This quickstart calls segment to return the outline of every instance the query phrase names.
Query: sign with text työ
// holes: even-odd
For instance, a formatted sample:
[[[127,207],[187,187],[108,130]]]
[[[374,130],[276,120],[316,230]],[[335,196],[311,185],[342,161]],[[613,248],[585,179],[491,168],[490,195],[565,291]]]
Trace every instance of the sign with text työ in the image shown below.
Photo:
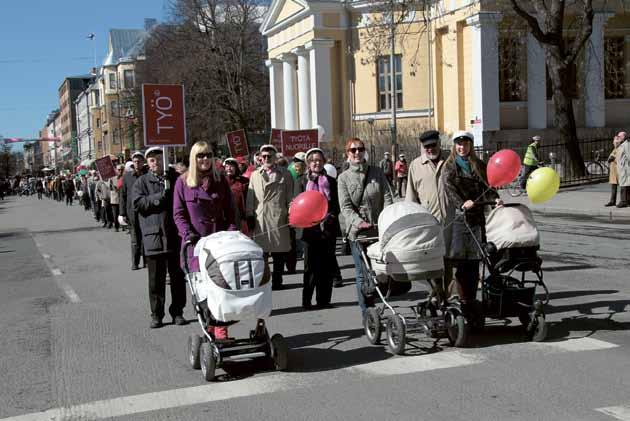
[[[116,172],[111,158],[109,155],[95,160],[96,167],[101,179],[106,180],[110,179],[116,175]]]
[[[282,130],[280,129],[271,129],[271,132],[269,144],[273,145],[277,150],[277,151],[281,152],[282,150]]]
[[[248,156],[249,152],[245,131],[242,129],[232,132],[226,133],[227,142],[231,156],[235,158],[239,157]]]
[[[186,135],[184,89],[183,85],[143,84],[142,89],[143,114],[144,118],[144,141],[145,146],[186,146]]]
[[[314,147],[318,147],[318,129],[310,129],[308,130],[298,130],[282,131],[282,152],[284,156],[291,157],[300,152],[305,152]]]

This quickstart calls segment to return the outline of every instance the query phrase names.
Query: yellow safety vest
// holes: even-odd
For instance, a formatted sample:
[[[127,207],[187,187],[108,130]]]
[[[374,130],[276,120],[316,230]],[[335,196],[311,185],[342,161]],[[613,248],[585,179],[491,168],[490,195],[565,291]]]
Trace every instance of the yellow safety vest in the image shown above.
[[[531,166],[537,166],[538,164],[538,144],[537,146],[535,142],[529,145],[526,152],[523,162],[524,165]]]

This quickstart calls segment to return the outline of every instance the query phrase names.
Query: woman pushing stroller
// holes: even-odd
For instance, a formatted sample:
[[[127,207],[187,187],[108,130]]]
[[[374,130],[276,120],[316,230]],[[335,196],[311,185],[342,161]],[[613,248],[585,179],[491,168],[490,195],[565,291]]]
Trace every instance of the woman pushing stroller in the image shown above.
[[[226,179],[216,169],[212,152],[210,146],[205,142],[197,142],[192,147],[190,153],[190,165],[188,171],[178,178],[175,187],[173,206],[173,215],[179,234],[182,239],[182,248],[188,241],[195,243],[201,238],[220,231],[231,230],[236,230],[234,209],[231,189]],[[208,331],[217,339],[227,339],[227,326],[209,326]],[[192,248],[189,248],[188,257],[192,271],[199,271],[198,259],[192,255]]]
[[[488,184],[485,163],[476,156],[473,147],[474,136],[470,132],[458,131],[453,135],[453,145],[451,153],[444,165],[440,176],[438,188],[444,221],[444,237],[446,249],[445,259],[449,261],[456,270],[455,275],[455,284],[461,303],[462,312],[465,318],[469,319],[473,311],[479,278],[479,264],[483,257],[474,240],[481,244],[485,242],[485,218],[483,206],[478,206],[476,202],[494,201],[498,207],[504,205],[496,191],[490,188]],[[465,218],[471,230],[467,229],[463,218]]]

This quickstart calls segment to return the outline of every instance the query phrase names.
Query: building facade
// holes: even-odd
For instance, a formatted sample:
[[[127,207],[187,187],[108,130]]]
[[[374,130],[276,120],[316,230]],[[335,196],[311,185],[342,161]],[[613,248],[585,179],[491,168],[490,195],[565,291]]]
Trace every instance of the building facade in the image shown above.
[[[90,90],[92,85],[86,89],[86,90],[80,93],[74,103],[76,119],[76,130],[78,142],[78,159],[82,162],[86,160],[90,160],[94,155],[94,147],[92,139],[91,118],[90,114],[91,100]]]
[[[61,128],[61,136],[64,153],[63,160],[74,161],[78,160],[78,143],[76,123],[76,116],[74,103],[79,94],[87,88],[93,79],[92,75],[84,75],[65,78],[58,90],[60,110]]]
[[[432,3],[428,9],[409,12],[396,27],[394,64],[390,62],[389,32],[382,30],[388,21],[380,19],[373,2],[362,1],[338,2],[295,0],[274,0],[260,29],[267,41],[272,127],[286,129],[318,128],[324,133],[323,140],[339,147],[350,134],[389,143],[392,108],[390,77],[394,75],[396,121],[400,142],[415,142],[420,131],[435,127],[447,136],[458,130],[469,130],[474,134],[476,145],[526,141],[534,132],[550,139],[558,135],[553,129],[554,113],[543,50],[506,3],[491,1],[446,0]],[[630,15],[610,4],[608,10],[595,12],[592,35],[580,56],[576,71],[577,88],[574,99],[579,136],[588,137],[605,136],[628,123],[624,109],[630,101]]]

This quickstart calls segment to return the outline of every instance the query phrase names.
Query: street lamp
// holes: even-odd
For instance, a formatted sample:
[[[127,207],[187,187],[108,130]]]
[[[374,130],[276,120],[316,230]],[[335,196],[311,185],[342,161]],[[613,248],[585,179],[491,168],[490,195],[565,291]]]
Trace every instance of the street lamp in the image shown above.
[[[375,122],[374,118],[371,117],[367,119],[367,121],[370,126],[370,132],[371,130],[370,137],[370,160],[372,164],[374,161],[374,156],[375,154],[373,142],[374,140],[374,122]]]

